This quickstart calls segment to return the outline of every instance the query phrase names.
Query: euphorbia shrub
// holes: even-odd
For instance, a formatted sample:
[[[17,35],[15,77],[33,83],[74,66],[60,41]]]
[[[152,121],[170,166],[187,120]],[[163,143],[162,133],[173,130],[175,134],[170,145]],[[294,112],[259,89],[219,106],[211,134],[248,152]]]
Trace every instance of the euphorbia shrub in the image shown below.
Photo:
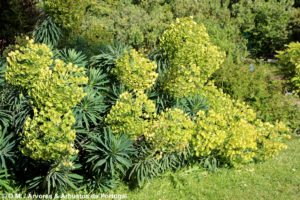
[[[207,98],[210,103],[210,109],[206,114],[202,111],[198,112],[196,120],[196,131],[193,140],[194,148],[198,157],[212,155],[221,158],[225,162],[234,165],[248,162],[256,160],[263,160],[273,156],[286,147],[281,141],[286,137],[285,133],[289,130],[284,124],[280,123],[272,124],[263,122],[256,117],[256,113],[247,105],[238,101],[232,100],[229,95],[223,93],[210,83],[204,90],[203,95]]]
[[[53,17],[56,23],[57,23],[61,26],[67,29],[72,29],[76,28],[80,26],[85,14],[87,6],[89,5],[90,1],[91,0],[75,0],[77,1],[69,0],[44,0],[43,3],[45,12]]]
[[[287,44],[287,49],[283,51],[279,51],[277,56],[280,60],[280,64],[282,65],[282,71],[284,71],[286,76],[286,78],[291,79],[289,80],[293,85],[293,89],[296,93],[300,95],[300,43],[296,42],[296,43],[293,42],[288,45]]]
[[[147,141],[151,143],[155,149],[161,152],[167,153],[176,152],[182,152],[188,147],[192,137],[194,130],[194,124],[187,114],[181,110],[177,108],[169,109],[163,112],[158,115],[156,120],[153,120],[151,127],[151,131],[147,132],[145,136]]]
[[[191,143],[196,157],[204,157],[213,156],[232,166],[257,160],[262,160],[273,156],[286,146],[280,141],[285,138],[285,134],[288,130],[282,123],[272,124],[263,122],[257,118],[255,111],[244,103],[232,99],[208,81],[211,76],[223,61],[224,55],[218,48],[210,43],[208,35],[203,25],[198,25],[190,18],[184,18],[171,25],[162,36],[160,46],[169,63],[159,80],[164,92],[171,94],[175,100],[190,95],[199,95],[207,100],[209,107],[205,112],[200,110],[193,118],[177,108],[168,108],[159,114],[155,114],[155,105],[141,90],[151,87],[149,83],[141,88],[138,82],[140,77],[135,74],[149,62],[143,62],[136,66],[133,58],[131,62],[131,68],[125,71],[127,75],[121,71],[127,69],[130,62],[128,55],[118,60],[116,77],[126,76],[122,84],[132,82],[131,87],[127,84],[129,89],[139,90],[132,93],[126,92],[120,95],[119,100],[112,108],[106,119],[106,123],[118,134],[124,133],[130,135],[132,139],[145,139],[155,152],[166,153],[183,152]],[[120,67],[126,65],[124,69]]]
[[[157,65],[153,62],[146,58],[141,54],[136,51],[136,50],[133,49],[128,52],[126,51],[123,56],[121,56],[118,60],[117,58],[115,69],[112,69],[114,73],[121,82],[123,84],[130,89],[139,90],[143,91],[144,90],[149,88],[153,86],[155,82],[158,75],[156,72]]]
[[[25,88],[32,99],[32,104],[35,115],[31,118],[27,118],[24,126],[24,130],[21,134],[22,138],[21,143],[21,149],[22,153],[32,158],[37,160],[54,161],[74,155],[76,151],[74,148],[75,132],[72,128],[75,122],[75,118],[72,112],[72,108],[81,101],[85,94],[81,85],[86,84],[88,80],[86,76],[83,68],[79,68],[71,63],[67,64],[60,60],[52,60],[53,55],[50,49],[44,44],[35,44],[33,40],[29,40],[25,46],[16,46],[16,50],[9,53],[7,60],[8,64],[5,76],[8,83]]]
[[[225,57],[225,54],[219,50],[219,48],[211,43],[209,36],[204,25],[195,23],[192,18],[183,18],[181,19],[177,19],[164,33],[161,38],[160,45],[161,49],[165,54],[170,64],[167,71],[162,76],[161,80],[164,90],[175,97],[183,97],[197,94],[197,91],[202,88],[212,74],[214,72],[219,68]]]
[[[148,97],[143,92],[139,91],[140,92],[133,93],[125,92],[120,95],[116,103],[111,109],[105,120],[108,125],[110,126],[114,133],[121,134],[121,133],[129,135],[132,139],[136,139],[146,134],[150,129],[150,120],[154,117],[155,113],[155,103],[148,99]]]
[[[157,115],[155,113],[156,110],[155,105],[143,92],[139,91],[140,92],[132,93],[126,92],[122,93],[116,103],[110,111],[105,121],[112,129],[117,134],[128,134],[132,139],[136,140],[142,137],[150,144],[155,151],[168,153],[173,152],[182,152],[188,147],[194,131],[194,124],[187,114],[178,108],[170,109]]]

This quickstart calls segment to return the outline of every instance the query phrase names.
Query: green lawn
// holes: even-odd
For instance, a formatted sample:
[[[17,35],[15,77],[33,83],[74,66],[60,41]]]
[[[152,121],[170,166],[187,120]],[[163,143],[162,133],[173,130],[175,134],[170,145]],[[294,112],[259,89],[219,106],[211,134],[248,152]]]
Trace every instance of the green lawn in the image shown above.
[[[247,165],[242,169],[237,170],[229,169],[221,169],[217,172],[213,173],[209,173],[201,169],[195,168],[182,170],[172,175],[171,173],[163,175],[161,178],[157,178],[151,181],[142,188],[128,192],[126,188],[119,190],[115,193],[127,193],[130,200],[182,200],[186,199],[191,200],[209,199],[216,200],[224,199],[233,200],[237,199],[250,200],[268,199],[273,200],[300,200],[300,138],[298,137],[288,142],[289,148],[273,159],[260,164]]]

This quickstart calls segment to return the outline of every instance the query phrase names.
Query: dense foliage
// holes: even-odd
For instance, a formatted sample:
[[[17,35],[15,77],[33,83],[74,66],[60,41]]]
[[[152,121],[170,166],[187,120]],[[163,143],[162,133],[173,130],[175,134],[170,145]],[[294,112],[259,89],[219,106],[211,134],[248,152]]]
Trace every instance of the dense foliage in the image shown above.
[[[290,43],[285,51],[279,51],[277,57],[279,58],[283,68],[282,71],[284,71],[286,78],[290,79],[291,82],[293,86],[294,92],[300,95],[300,43]]]
[[[286,42],[288,38],[288,24],[290,19],[292,15],[291,13],[293,1],[288,0],[286,1],[282,1],[272,0],[268,1],[262,0],[255,0],[255,4],[251,1],[245,0],[241,0],[238,4],[234,5],[234,14],[237,15],[238,20],[241,25],[242,32],[248,40],[248,45],[251,52],[256,56],[270,56],[274,55],[275,51],[281,48]]]
[[[47,17],[39,22],[35,28],[33,32],[33,35],[35,39],[35,41],[53,46],[56,46],[58,43],[62,35],[62,32],[58,25],[54,23],[51,17]]]
[[[206,87],[204,96],[207,98],[210,103],[210,109],[207,114],[201,111],[198,113],[197,122],[198,131],[195,142],[196,151],[199,155],[203,154],[208,155],[220,156],[222,160],[231,164],[237,164],[247,162],[254,160],[262,160],[268,157],[272,157],[280,150],[286,146],[279,142],[284,138],[284,133],[288,132],[289,130],[283,123],[273,124],[263,122],[256,117],[256,113],[248,106],[241,102],[232,100],[229,96],[225,94],[212,85]]]
[[[46,13],[53,17],[56,23],[67,29],[75,29],[79,26],[80,26],[85,13],[85,10],[88,5],[90,1],[88,0],[73,1],[49,0],[43,0],[43,6]]]
[[[160,45],[163,52],[169,61],[169,65],[167,70],[162,76],[161,80],[164,90],[176,97],[184,97],[190,95],[194,95],[197,93],[212,74],[220,65],[223,61],[224,57],[224,53],[220,52],[219,49],[210,42],[209,37],[204,25],[197,24],[190,18],[182,18],[184,19],[179,19],[167,30],[166,30],[162,36]]]
[[[34,44],[33,40],[29,40],[25,47],[16,46],[16,50],[9,53],[7,59],[8,65],[6,70],[5,77],[8,83],[25,88],[32,100],[32,104],[34,112],[33,118],[28,118],[25,123],[22,135],[23,138],[21,142],[22,148],[22,153],[34,159],[41,160],[52,160],[53,161],[74,155],[76,151],[73,146],[75,138],[75,131],[71,128],[76,121],[71,110],[84,96],[83,90],[80,86],[86,83],[87,79],[84,74],[83,69],[78,68],[72,64],[66,64],[60,60],[52,61],[52,51],[44,44]],[[52,69],[49,67],[54,65]]]
[[[156,68],[156,64],[145,58],[141,55],[135,50],[131,50],[130,52],[125,52],[125,54],[116,60],[116,65],[114,70],[113,71],[122,84],[124,84],[127,88],[135,90],[142,90],[142,91],[149,88],[154,85],[155,81],[157,77]]]
[[[257,111],[257,117],[264,121],[273,123],[277,121],[282,121],[295,130],[299,129],[300,125],[300,118],[299,105],[297,105],[297,97],[293,95],[286,95],[282,93],[286,91],[287,87],[286,81],[283,79],[282,75],[278,75],[278,67],[269,64],[261,63],[256,63],[255,60],[247,63],[236,65],[231,64],[223,67],[214,74],[215,83],[218,87],[222,88],[224,92],[230,94],[231,97],[248,103],[251,107]]]
[[[164,112],[160,113],[156,120],[152,122],[151,127],[151,131],[145,134],[146,139],[153,145],[156,150],[166,153],[167,152],[182,152],[188,148],[193,132],[194,128],[194,124],[185,112],[177,108],[168,109]]]
[[[15,36],[22,34],[28,34],[34,27],[36,22],[40,16],[40,12],[36,5],[37,5],[38,1],[36,0],[12,0],[8,1],[0,1],[0,10],[1,8],[0,17],[0,22],[1,26],[0,35],[0,54],[1,56],[5,47],[13,43],[14,43]]]
[[[274,156],[287,147],[284,142],[293,133],[299,133],[300,126],[299,90],[300,86],[299,45],[295,36],[298,23],[298,2],[285,1],[245,0],[234,1],[192,0],[141,0],[137,1],[87,0],[73,1],[51,0],[19,2],[15,0],[3,3],[5,10],[1,15],[0,20],[6,22],[11,29],[0,31],[1,52],[0,63],[0,189],[4,191],[21,190],[25,192],[50,194],[71,192],[105,192],[116,187],[121,181],[132,187],[141,186],[148,180],[168,171],[177,170],[189,165],[202,166],[213,171],[218,167],[238,167],[244,164],[263,161]],[[18,20],[8,20],[7,13],[18,13]],[[25,7],[24,12],[18,12]]]
[[[148,119],[151,119],[155,113],[155,104],[150,100],[147,97],[143,92],[137,92],[134,98],[133,94],[127,92],[123,92],[125,93],[120,94],[119,98],[116,103],[112,108],[107,116],[105,120],[107,124],[111,126],[112,130],[116,133],[122,133],[130,135],[134,139],[136,139],[149,131],[151,125],[148,121]]]

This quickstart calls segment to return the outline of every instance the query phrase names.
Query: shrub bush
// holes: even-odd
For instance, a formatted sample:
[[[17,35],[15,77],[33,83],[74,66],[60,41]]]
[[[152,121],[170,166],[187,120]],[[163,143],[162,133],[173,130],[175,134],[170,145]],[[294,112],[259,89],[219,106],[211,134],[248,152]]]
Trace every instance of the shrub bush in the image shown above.
[[[168,5],[154,1],[145,3],[135,3],[132,1],[128,1],[117,1],[113,2],[109,1],[93,1],[87,10],[87,14],[84,20],[83,26],[80,29],[75,35],[75,37],[81,37],[85,38],[87,42],[91,44],[96,42],[99,44],[109,44],[113,41],[117,41],[138,48],[148,48],[153,49],[157,44],[158,38],[173,18],[172,14]]]
[[[250,103],[254,102],[260,99],[264,99],[275,93],[281,93],[283,89],[280,80],[276,80],[274,69],[270,66],[266,64],[255,63],[255,61],[251,62],[240,65],[233,64],[224,66],[217,71],[214,75],[214,80],[216,85],[221,88],[227,93],[231,95],[233,98],[238,99]]]
[[[192,96],[184,98],[178,99],[175,106],[181,109],[186,113],[193,119],[196,117],[197,113],[201,110],[206,112],[207,111],[209,110],[209,104],[206,99],[202,96],[198,95],[194,96]]]
[[[59,41],[62,36],[62,31],[53,21],[51,17],[46,17],[46,18],[42,20],[36,25],[34,30],[33,32],[33,36],[36,42],[38,42],[46,44],[52,46],[57,46]]]
[[[196,122],[197,130],[193,140],[193,143],[195,147],[196,155],[201,156],[213,155],[220,158],[222,161],[231,165],[237,165],[255,160],[262,160],[275,155],[282,149],[287,147],[283,144],[279,142],[285,138],[285,135],[280,135],[288,132],[289,129],[282,123],[280,123],[273,125],[269,123],[264,123],[260,120],[256,118],[256,113],[249,107],[239,101],[231,100],[229,96],[219,91],[214,85],[207,85],[203,95],[207,98],[210,103],[210,109],[206,115],[203,111],[198,112],[198,117]]]
[[[196,22],[204,24],[209,34],[211,40],[213,44],[217,45],[221,50],[226,52],[226,62],[241,63],[248,54],[247,49],[247,41],[242,35],[240,31],[240,27],[235,17],[233,17],[231,7],[232,9],[232,1],[220,1],[204,0],[200,1],[194,0],[177,0],[175,1],[171,1],[170,4],[174,17],[179,18],[193,16]]]
[[[125,175],[126,171],[130,168],[132,164],[131,157],[135,154],[135,150],[132,142],[125,134],[116,136],[112,133],[110,129],[104,129],[104,134],[99,134],[90,136],[90,140],[88,144],[84,146],[85,151],[87,152],[86,159],[87,164],[90,166],[90,169],[93,174],[100,175],[108,174],[112,180],[113,179],[121,175]]]
[[[84,19],[80,28],[77,33],[73,33],[76,39],[76,37],[78,37],[83,39],[86,44],[98,50],[99,46],[99,44],[101,45],[105,44],[106,45],[110,44],[114,41],[113,37],[114,33],[111,29],[112,24],[108,24],[110,23],[114,23],[110,20],[106,19],[105,20],[99,17],[87,15]],[[72,36],[71,40],[75,40]]]
[[[116,36],[115,39],[118,41],[126,42],[134,47],[143,47],[145,43],[147,47],[153,47],[156,45],[158,37],[165,29],[172,18],[172,14],[167,6],[162,6],[158,4],[152,6],[147,10],[141,6],[134,5],[130,4],[119,3],[114,11],[110,17],[115,22],[114,32]]]
[[[146,58],[135,50],[133,49],[128,52],[125,52],[123,56],[119,57],[116,61],[116,64],[114,70],[113,68],[113,72],[123,85],[130,89],[143,91],[153,86],[155,82],[158,75],[157,76],[156,69],[157,67],[155,63]]]
[[[268,159],[286,147],[283,142],[289,130],[281,121],[294,128],[299,127],[300,116],[299,108],[283,104],[291,99],[292,95],[282,95],[284,80],[264,64],[248,65],[244,59],[247,55],[246,42],[240,31],[253,34],[249,44],[261,27],[264,32],[258,37],[261,41],[271,37],[271,43],[257,44],[254,54],[265,56],[266,51],[260,52],[262,47],[271,52],[286,41],[276,41],[277,32],[286,34],[285,30],[277,30],[273,27],[285,28],[284,24],[289,15],[289,1],[279,2],[258,0],[254,2],[239,1],[183,0],[169,1],[161,0],[139,1],[85,0],[76,2],[52,0],[45,0],[43,8],[46,14],[37,25],[34,33],[36,41],[50,45],[35,43],[31,40],[18,39],[17,44],[6,49],[7,61],[0,62],[0,126],[5,126],[10,134],[1,133],[0,168],[8,166],[8,171],[15,180],[25,185],[27,192],[55,194],[68,192],[70,188],[76,191],[81,183],[83,191],[105,192],[123,180],[131,186],[141,185],[147,180],[167,171],[176,170],[188,165],[202,165],[212,170],[221,164],[234,167],[246,163]],[[292,65],[296,57],[289,55],[291,53],[278,53],[287,59],[286,65],[296,71],[296,65]],[[278,16],[279,5],[285,5],[287,9],[277,23],[273,18]],[[240,7],[245,13],[234,13],[232,9]],[[174,16],[179,18],[173,23],[169,25]],[[106,46],[101,45],[115,41],[119,42]],[[246,13],[250,13],[250,18],[244,18]],[[0,175],[0,183],[9,184],[1,181],[4,176]],[[60,33],[64,33],[64,38],[60,39]],[[250,107],[246,103],[254,107],[257,112]],[[243,7],[249,3],[250,8]],[[224,89],[220,91],[215,85]],[[250,23],[245,25],[247,19]]]
[[[75,131],[71,129],[75,121],[71,110],[84,96],[82,85],[88,82],[84,74],[83,68],[78,68],[71,63],[67,64],[60,60],[53,62],[51,50],[45,44],[35,44],[33,40],[29,40],[25,46],[16,46],[17,50],[10,52],[7,59],[8,64],[5,76],[8,83],[25,88],[28,92],[34,102],[32,102],[34,110],[34,114],[33,118],[27,118],[22,136],[22,153],[35,159],[40,160],[53,161],[73,155],[76,152],[73,146],[75,138]],[[53,66],[52,70],[50,67]]]
[[[178,87],[177,93],[171,93],[177,98],[185,92],[186,88],[193,88],[193,93],[204,97],[208,101],[209,109],[206,113],[202,111],[198,111],[198,116],[194,119],[196,123],[196,132],[193,131],[195,126],[194,122],[186,116],[182,115],[184,112],[176,108],[172,110],[167,109],[156,116],[149,117],[149,113],[146,113],[147,117],[142,118],[142,105],[139,106],[139,111],[132,112],[134,107],[135,103],[130,101],[121,107],[127,107],[126,112],[119,112],[124,109],[115,109],[121,105],[121,101],[117,101],[107,118],[111,126],[121,127],[127,124],[134,124],[139,121],[139,125],[123,133],[129,133],[138,130],[135,134],[141,137],[132,138],[140,140],[143,135],[146,142],[152,144],[153,151],[164,152],[182,152],[188,145],[191,135],[193,135],[192,142],[196,155],[200,157],[211,156],[215,156],[230,165],[236,165],[256,160],[262,160],[268,157],[274,156],[277,152],[286,146],[279,142],[285,137],[280,133],[285,133],[289,130],[281,123],[273,125],[269,123],[265,123],[258,119],[254,110],[245,104],[231,99],[231,97],[218,90],[213,84],[209,83],[206,85],[211,74],[218,68],[218,64],[222,61],[222,55],[215,46],[211,44],[203,26],[199,26],[189,18],[178,19],[177,24],[172,24],[170,28],[163,34],[161,41],[161,47],[165,55],[169,61],[169,66],[165,69],[164,74],[173,70],[174,66],[181,66],[184,70],[181,72],[186,72],[185,66],[200,66],[198,70],[203,70],[201,74],[193,73],[189,74],[188,78],[198,80],[197,87],[191,87],[192,81],[186,82],[179,82],[174,86]],[[211,49],[206,49],[201,53],[188,53],[193,48],[198,50],[204,46]],[[188,75],[185,73],[175,73],[176,80],[181,80]],[[118,117],[112,117],[111,113],[117,113],[119,116],[119,121],[110,120]],[[211,53],[216,55],[214,62],[210,63]],[[133,113],[139,113],[137,118],[131,117]],[[152,111],[153,114],[156,107],[152,103]],[[184,49],[188,47],[185,54],[180,52]],[[168,74],[170,79],[174,78],[173,74]],[[169,84],[170,80],[162,79],[162,80]],[[168,131],[170,130],[175,133],[176,137]],[[184,141],[178,147],[178,141]],[[200,39],[195,36],[204,35]],[[189,87],[182,87],[188,83]],[[207,66],[212,66],[206,71]],[[199,74],[202,79],[199,82]],[[145,106],[145,111],[149,106]],[[121,124],[120,120],[125,120]],[[121,94],[120,99],[124,98]],[[154,127],[153,131],[150,127]],[[162,135],[166,135],[162,139]]]
[[[77,164],[73,166],[72,162],[59,162],[54,164],[53,164],[46,174],[34,177],[34,178],[28,181],[28,189],[35,192],[40,192],[37,194],[48,194],[54,196],[56,195],[54,194],[61,194],[66,192],[71,188],[74,190],[78,190],[79,187],[82,182],[83,177],[71,171],[76,170],[78,170],[81,166]]]
[[[285,123],[294,130],[298,129],[300,125],[299,121],[300,117],[299,107],[296,104],[296,98],[289,95],[288,96],[284,94],[285,82],[279,74],[278,76],[278,67],[262,63],[255,63],[253,60],[253,63],[246,63],[242,65],[226,65],[219,69],[214,75],[214,83],[225,92],[235,99],[238,99],[247,103],[257,112],[257,117],[264,121],[274,123],[277,121],[281,121]]]
[[[90,0],[71,1],[71,0],[64,1],[60,0],[44,0],[43,2],[43,6],[46,13],[53,17],[54,21],[61,26],[66,29],[76,29],[80,26],[85,14],[87,6],[89,5],[90,1]]]
[[[169,61],[169,65],[167,70],[162,76],[161,80],[163,89],[175,97],[182,97],[197,94],[198,90],[202,88],[204,84],[216,69],[218,69],[220,65],[224,60],[225,56],[223,52],[220,52],[219,48],[213,45],[210,41],[209,36],[204,25],[195,23],[191,18],[182,18],[184,19],[179,19],[166,30],[162,36],[160,46],[162,50],[165,54]]]
[[[241,26],[241,30],[243,34],[248,40],[248,47],[250,51],[254,56],[273,57],[275,53],[275,51],[281,49],[288,40],[288,25],[289,21],[292,16],[292,9],[293,1],[290,0],[286,1],[282,1],[272,0],[268,1],[262,0],[257,0],[254,2],[246,0],[243,0],[233,6],[233,13],[238,19]]]
[[[111,109],[105,120],[106,122],[112,129],[115,134],[128,134],[131,138],[135,140],[142,136],[146,134],[150,131],[151,124],[149,123],[151,119],[155,116],[155,104],[150,100],[148,98],[143,92],[138,92],[134,94],[127,92],[123,92],[119,97],[116,103]]]
[[[290,43],[285,51],[279,51],[277,56],[280,60],[280,64],[282,65],[282,70],[285,75],[289,80],[292,84],[292,85],[294,92],[300,95],[300,43]]]
[[[87,67],[87,59],[85,55],[80,51],[78,52],[74,49],[66,49],[66,48],[56,52],[55,58],[56,56],[59,59],[63,60],[66,63],[72,63],[80,67]]]
[[[7,133],[7,128],[5,127],[3,128],[0,126],[0,166],[0,171],[3,170],[7,170],[8,168],[8,164],[14,163],[15,157],[15,151],[14,153],[15,144],[14,135],[11,133]]]
[[[168,153],[179,152],[183,152],[189,145],[194,129],[194,125],[188,115],[178,108],[168,109],[164,112],[160,113],[156,120],[152,121],[151,130],[145,134],[146,140],[153,145],[154,149],[160,152]]]

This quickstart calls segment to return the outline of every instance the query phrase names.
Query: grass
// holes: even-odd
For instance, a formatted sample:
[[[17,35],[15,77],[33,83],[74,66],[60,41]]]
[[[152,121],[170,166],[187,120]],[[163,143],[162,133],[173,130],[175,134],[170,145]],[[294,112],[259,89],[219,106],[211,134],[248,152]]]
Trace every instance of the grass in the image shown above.
[[[299,200],[300,190],[300,138],[298,137],[288,142],[289,148],[276,157],[263,163],[248,165],[241,169],[220,169],[216,172],[210,173],[200,168],[195,168],[187,169],[173,173],[169,173],[162,176],[151,181],[141,189],[136,189],[129,192],[125,187],[115,193],[127,193],[130,200],[182,200],[186,199],[191,200],[228,200],[258,200],[262,199],[267,200]]]
[[[142,189],[129,190],[125,185],[110,193],[117,194],[127,194],[128,200],[203,200],[290,200],[299,200],[300,190],[300,137],[296,137],[288,142],[289,148],[278,155],[278,156],[263,163],[247,165],[240,169],[218,169],[217,172],[209,172],[200,167],[193,167],[188,169],[184,169],[175,173],[167,173],[158,178],[148,182]],[[22,198],[28,200],[32,198]]]

